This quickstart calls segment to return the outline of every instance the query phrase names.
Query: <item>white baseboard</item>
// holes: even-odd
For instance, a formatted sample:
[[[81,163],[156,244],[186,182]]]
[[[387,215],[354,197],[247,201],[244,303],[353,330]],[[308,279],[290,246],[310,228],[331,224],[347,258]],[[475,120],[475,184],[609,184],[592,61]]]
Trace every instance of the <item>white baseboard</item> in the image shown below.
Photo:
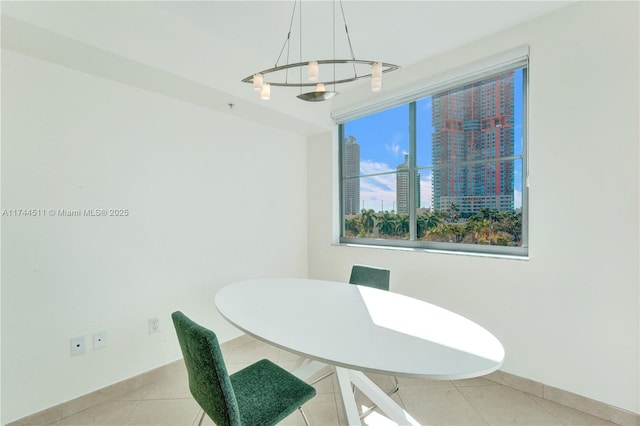
[[[580,411],[622,426],[640,426],[640,415],[634,413],[608,404],[538,382],[515,375],[498,370],[484,377],[489,380],[524,392]]]

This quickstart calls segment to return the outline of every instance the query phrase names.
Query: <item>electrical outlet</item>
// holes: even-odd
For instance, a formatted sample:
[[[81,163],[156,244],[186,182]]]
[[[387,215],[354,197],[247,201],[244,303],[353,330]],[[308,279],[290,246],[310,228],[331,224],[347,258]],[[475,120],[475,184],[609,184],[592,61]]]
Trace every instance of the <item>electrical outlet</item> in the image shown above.
[[[74,356],[80,355],[85,353],[86,351],[86,339],[84,335],[83,336],[79,336],[71,339],[70,342],[70,347],[71,355]]]
[[[107,335],[106,331],[101,331],[93,333],[93,349],[95,350],[102,349],[107,347]]]
[[[148,323],[148,330],[149,334],[156,333],[160,331],[159,328],[159,319],[157,318],[149,318]]]

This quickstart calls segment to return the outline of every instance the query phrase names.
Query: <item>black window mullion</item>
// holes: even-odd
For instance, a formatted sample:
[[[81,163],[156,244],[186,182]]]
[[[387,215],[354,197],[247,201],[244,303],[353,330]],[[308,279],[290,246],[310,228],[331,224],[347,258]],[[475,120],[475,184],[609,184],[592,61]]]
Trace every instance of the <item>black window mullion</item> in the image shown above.
[[[528,136],[528,99],[529,95],[528,72],[528,68],[524,67],[522,77],[523,75],[522,117],[522,128],[523,133],[521,153],[524,158],[522,169],[522,185],[522,202],[521,206],[522,216],[522,231],[521,235],[522,241],[522,246],[528,248],[529,244],[528,236],[529,214],[529,169]]]
[[[345,211],[344,200],[344,188],[343,188],[345,180],[343,174],[343,151],[344,129],[344,124],[340,124],[338,127],[339,155],[339,165],[338,163],[340,177],[339,182],[339,189],[340,227],[340,238],[346,235]]]
[[[416,131],[417,126],[416,117],[416,101],[409,103],[409,153],[408,182],[409,188],[408,192],[409,196],[409,207],[410,241],[416,241],[417,237],[417,225],[416,210],[418,206],[416,204],[417,197],[416,190],[417,185],[416,160],[416,138],[417,140]]]

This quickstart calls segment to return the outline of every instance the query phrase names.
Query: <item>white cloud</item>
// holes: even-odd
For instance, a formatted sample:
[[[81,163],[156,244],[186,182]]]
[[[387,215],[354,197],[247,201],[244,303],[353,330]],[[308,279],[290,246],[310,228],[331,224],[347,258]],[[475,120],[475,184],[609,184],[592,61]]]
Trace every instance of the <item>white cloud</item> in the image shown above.
[[[400,150],[402,145],[407,145],[407,141],[408,135],[404,133],[400,132],[396,132],[393,136],[391,141],[389,144],[385,144],[385,148],[387,152],[391,153],[395,158],[399,158]]]
[[[428,208],[432,208],[432,198],[433,190],[432,175],[431,171],[426,177],[421,174],[420,179],[420,190],[421,194],[420,195],[421,201],[419,207]]]
[[[360,164],[360,172],[362,175],[366,175],[386,172],[394,170],[390,166],[385,163],[377,162],[369,160],[363,160]]]
[[[363,178],[360,181],[361,208],[369,209],[390,211],[396,209],[396,174],[389,174]],[[431,207],[432,199],[432,175],[430,172],[426,175],[421,174],[420,178],[421,198],[421,207]],[[385,163],[379,163],[371,161],[363,161],[361,164],[361,174],[370,174],[381,173],[396,169],[390,167]]]
[[[392,142],[391,145],[385,144],[385,148],[386,150],[394,155],[394,157],[397,157],[400,149],[400,145],[398,143],[394,142]]]
[[[517,208],[521,208],[522,206],[522,192],[517,190],[514,190],[514,207]]]
[[[393,210],[396,199],[396,183],[395,174],[384,175],[362,178],[360,184],[360,195],[362,204],[361,208],[368,209],[374,209],[375,211],[386,210]],[[373,174],[387,172],[393,170],[388,164],[369,160],[365,160],[360,163],[361,174]]]
[[[362,208],[369,209],[374,209],[375,211],[386,210],[392,210],[396,201],[396,182],[395,175],[384,175],[372,177],[364,178],[360,182],[361,199],[363,203]]]

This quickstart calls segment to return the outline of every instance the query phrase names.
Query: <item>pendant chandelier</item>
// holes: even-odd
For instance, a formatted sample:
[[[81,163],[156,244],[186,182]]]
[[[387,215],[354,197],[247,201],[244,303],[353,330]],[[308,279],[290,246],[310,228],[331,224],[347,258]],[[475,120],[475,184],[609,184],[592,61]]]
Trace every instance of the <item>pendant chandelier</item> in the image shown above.
[[[400,66],[378,61],[356,59],[352,45],[341,0],[339,2],[351,59],[336,59],[335,48],[336,43],[335,16],[335,0],[333,2],[333,59],[317,59],[302,61],[302,1],[295,0],[288,33],[274,67],[252,74],[241,81],[253,85],[254,91],[258,92],[262,100],[269,100],[271,95],[271,86],[286,87],[296,87],[300,89],[299,99],[314,102],[327,100],[338,94],[336,90],[336,85],[355,81],[364,78],[371,77],[371,90],[375,92],[380,91],[382,86],[382,74],[398,69]],[[299,62],[290,63],[291,37],[293,25],[296,15],[297,8],[300,23],[299,40]],[[286,63],[280,64],[281,58],[286,50]],[[313,91],[303,93],[303,88],[314,87]]]

